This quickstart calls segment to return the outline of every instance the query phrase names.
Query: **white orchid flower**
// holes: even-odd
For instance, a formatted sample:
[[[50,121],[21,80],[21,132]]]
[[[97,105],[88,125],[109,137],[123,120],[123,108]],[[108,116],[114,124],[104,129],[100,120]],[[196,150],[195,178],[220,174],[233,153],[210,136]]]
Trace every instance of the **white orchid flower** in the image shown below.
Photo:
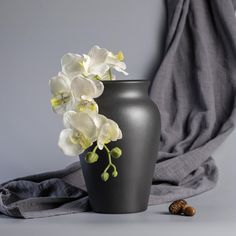
[[[102,150],[104,145],[112,141],[115,141],[122,138],[122,133],[117,123],[103,115],[94,113],[88,113],[88,114],[93,120],[97,128],[97,142],[98,148]]]
[[[68,111],[64,115],[63,119],[66,129],[62,130],[61,135],[60,133],[58,144],[61,150],[63,151],[65,155],[72,156],[76,156],[84,152],[87,148],[91,146],[96,139],[97,133],[97,128],[93,120],[87,113],[83,112]]]
[[[97,128],[95,123],[88,113],[82,112],[69,111],[64,114],[63,119],[64,126],[67,128],[70,128],[82,133],[93,142],[94,141],[96,140],[97,132]]]
[[[119,72],[121,72],[126,75],[127,75],[129,74],[125,71],[126,69],[126,65],[123,61],[124,57],[122,52],[120,50],[116,55],[111,52],[109,52],[107,58],[106,57],[106,62],[109,67],[114,69]]]
[[[97,128],[97,138],[98,146],[101,150],[103,147],[103,145],[108,143],[111,141],[115,141],[122,138],[122,133],[117,123],[103,115],[94,113],[89,113],[88,115],[91,117],[95,124]]]
[[[112,141],[115,141],[122,138],[122,133],[117,123],[103,115],[99,114],[98,106],[94,99],[98,98],[104,92],[104,86],[101,80],[115,80],[115,76],[111,73],[113,69],[127,75],[125,63],[123,61],[124,57],[122,52],[118,52],[116,55],[104,48],[95,45],[89,52],[88,55],[84,54],[82,55],[70,53],[65,54],[61,60],[62,71],[56,76],[50,79],[49,83],[52,95],[51,102],[53,111],[59,114],[64,114],[63,121],[66,128],[61,133],[59,137],[58,145],[66,155],[72,156],[76,156],[82,153],[96,141],[97,141],[97,147],[102,150],[105,145]]]
[[[98,113],[99,108],[98,107],[97,103],[93,100],[95,99],[86,100],[82,99],[76,101],[76,106],[75,104],[74,110],[78,112],[83,112],[90,113],[90,112],[94,113]]]
[[[90,76],[89,78],[85,78],[79,77],[74,78],[71,83],[71,89],[72,93],[75,98],[77,103],[75,107],[75,110],[81,112],[93,112],[98,113],[98,106],[94,99],[98,97],[103,93],[104,87],[103,83],[95,79],[92,78],[95,76]]]
[[[79,99],[89,100],[93,98],[97,98],[98,97],[102,94],[104,90],[104,86],[102,82],[92,78],[95,76],[92,76],[88,78],[77,77],[72,80],[71,84],[71,88],[72,92],[76,99],[81,100]]]
[[[88,55],[84,54],[82,56],[78,54],[68,53],[63,56],[61,60],[62,72],[64,73],[72,79],[77,76],[81,76],[86,77],[92,75],[101,77],[109,70],[109,66],[105,63],[107,56],[109,52],[105,49],[101,48],[97,46],[95,46],[89,51]]]
[[[59,148],[62,150],[65,155],[70,156],[77,156],[82,153],[83,153],[84,150],[82,146],[83,145],[77,144],[78,137],[77,139],[78,133],[76,133],[71,129],[63,129],[60,134],[58,144]]]
[[[70,86],[71,82],[69,78],[66,77],[63,73],[59,73],[58,76],[53,77],[49,80],[49,84],[52,96],[51,100],[51,105],[54,112],[58,114],[63,114],[64,112],[72,107],[74,102],[73,95],[72,97]]]
[[[97,113],[93,113],[91,112],[87,114],[93,119],[93,120],[97,128],[97,135],[98,135],[100,131],[102,126],[106,123],[108,122],[108,118],[103,115]]]
[[[85,73],[84,64],[85,58],[79,54],[67,53],[62,57],[61,62],[62,72],[70,78],[72,79],[77,76],[79,75],[83,75]]]
[[[95,45],[90,50],[88,54],[79,55],[79,54],[68,53],[63,56],[61,60],[62,72],[72,79],[77,76],[87,77],[92,75],[97,76],[102,80],[114,80],[116,76],[112,76],[110,69],[113,68],[118,71],[126,75],[129,74],[125,70],[127,65],[123,61],[124,57],[121,51],[116,55],[104,48],[100,48],[99,46]]]
[[[107,120],[101,127],[99,131],[99,133],[97,139],[97,144],[99,149],[102,150],[105,144],[106,144],[112,141],[117,141],[117,140],[122,138],[122,133],[117,123],[110,119],[107,119]]]
[[[67,77],[62,71],[58,75],[50,79],[49,83],[52,95],[51,102],[52,108],[54,112],[58,114],[62,114],[69,110],[73,110],[81,112],[94,112],[98,113],[98,106],[96,102],[92,99],[98,97],[103,93],[104,87],[103,83],[93,78],[95,76],[91,76],[85,79],[81,77],[76,77],[72,80]]]
[[[114,80],[115,78],[111,73],[110,69],[113,68],[118,71],[124,73],[122,74],[128,75],[128,73],[124,70],[126,69],[126,65],[123,61],[124,57],[122,52],[120,50],[116,55],[104,48],[100,48],[99,46],[95,45],[89,52],[87,56],[85,54],[86,62],[84,63],[85,67],[85,70],[87,74],[91,74],[98,75],[103,80]]]
[[[109,51],[108,50],[104,48],[100,48],[100,47],[96,45],[92,47],[89,52],[88,55],[83,55],[85,59],[84,63],[83,63],[85,71],[85,74],[90,75],[97,75],[102,78],[105,73],[109,70],[109,67],[106,62],[107,57],[109,53]]]

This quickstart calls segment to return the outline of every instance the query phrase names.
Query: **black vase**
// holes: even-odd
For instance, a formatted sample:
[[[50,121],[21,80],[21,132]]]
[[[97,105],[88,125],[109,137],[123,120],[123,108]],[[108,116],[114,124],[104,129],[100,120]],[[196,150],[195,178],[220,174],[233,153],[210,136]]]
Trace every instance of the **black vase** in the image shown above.
[[[123,138],[115,142],[112,142],[107,145],[110,150],[114,147],[120,147],[122,150],[122,156],[118,159],[113,159],[113,163],[117,166],[118,177],[110,177],[105,183],[101,178],[101,174],[108,162],[106,150],[98,151],[99,159],[96,163],[89,164],[85,161],[84,156],[80,156],[80,160],[92,210],[99,213],[131,213],[143,211],[147,209],[148,202],[155,164],[157,157],[160,134],[160,116],[159,111],[155,104],[151,100],[148,95],[149,81],[145,80],[123,80],[119,81],[104,81],[104,92],[96,101],[99,106],[99,113],[103,114],[109,118],[117,122],[123,134]]]

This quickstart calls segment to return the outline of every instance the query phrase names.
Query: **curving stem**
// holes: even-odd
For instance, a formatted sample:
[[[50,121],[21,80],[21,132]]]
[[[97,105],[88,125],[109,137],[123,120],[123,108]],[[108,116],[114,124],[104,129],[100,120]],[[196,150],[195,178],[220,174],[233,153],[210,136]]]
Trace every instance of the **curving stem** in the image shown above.
[[[117,172],[116,166],[112,163],[110,151],[106,145],[104,145],[104,147],[107,152],[108,159],[109,163],[105,169],[104,172],[108,172],[106,171],[112,166],[114,171]]]

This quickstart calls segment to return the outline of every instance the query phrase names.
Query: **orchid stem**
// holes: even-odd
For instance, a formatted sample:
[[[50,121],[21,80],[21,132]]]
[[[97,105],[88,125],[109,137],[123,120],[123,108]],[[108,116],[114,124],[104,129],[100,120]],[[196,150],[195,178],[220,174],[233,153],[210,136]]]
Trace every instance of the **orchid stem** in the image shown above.
[[[108,71],[109,73],[109,77],[111,81],[112,79],[112,73],[110,68]]]
[[[92,151],[94,153],[96,153],[96,151],[98,147],[98,145],[96,145]]]
[[[114,171],[117,171],[116,166],[112,163],[110,151],[106,145],[104,145],[104,147],[107,152],[108,159],[109,163],[105,169],[104,172],[108,172],[106,171],[112,166]]]
[[[92,78],[99,81],[100,81],[103,79],[99,76],[97,75]]]

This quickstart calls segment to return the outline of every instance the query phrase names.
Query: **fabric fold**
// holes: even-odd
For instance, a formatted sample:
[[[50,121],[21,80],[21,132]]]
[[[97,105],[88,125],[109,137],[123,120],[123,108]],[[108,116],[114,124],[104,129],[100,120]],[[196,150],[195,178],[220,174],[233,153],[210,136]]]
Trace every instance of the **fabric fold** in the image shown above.
[[[236,58],[235,42],[236,32],[236,22],[233,5],[231,0],[224,1],[224,5],[221,0],[177,1],[167,0],[168,23],[169,31],[167,36],[166,47],[163,60],[153,81],[150,94],[154,102],[158,105],[161,115],[162,126],[160,150],[154,176],[151,194],[152,204],[160,203],[168,199],[172,200],[196,195],[211,189],[216,185],[218,177],[218,171],[214,161],[211,157],[212,154],[232,131],[235,125],[235,114],[236,76],[235,72]]]

